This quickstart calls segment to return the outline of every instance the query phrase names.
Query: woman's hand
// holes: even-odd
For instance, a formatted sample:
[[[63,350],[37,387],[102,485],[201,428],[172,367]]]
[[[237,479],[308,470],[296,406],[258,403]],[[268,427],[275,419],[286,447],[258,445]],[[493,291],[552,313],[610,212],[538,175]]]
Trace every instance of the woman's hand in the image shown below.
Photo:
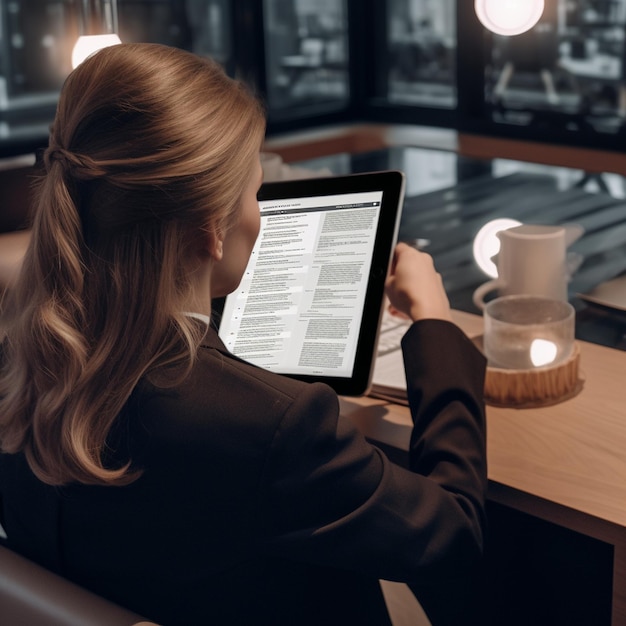
[[[451,321],[450,305],[439,273],[435,270],[433,260],[431,256],[403,243],[399,243],[396,247],[390,273],[386,281],[386,292],[392,308],[415,321],[429,318],[442,319]]]

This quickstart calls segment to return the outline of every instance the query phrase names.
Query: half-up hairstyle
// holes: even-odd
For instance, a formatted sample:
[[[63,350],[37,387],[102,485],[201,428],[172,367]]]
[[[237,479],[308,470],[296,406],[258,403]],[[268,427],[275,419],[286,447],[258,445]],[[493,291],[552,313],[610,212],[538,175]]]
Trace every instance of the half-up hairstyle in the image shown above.
[[[193,241],[212,233],[224,233],[238,220],[241,197],[263,138],[265,122],[261,106],[242,84],[229,78],[216,63],[181,50],[155,44],[122,44],[97,52],[69,75],[61,94],[44,161],[46,172],[37,188],[32,237],[17,285],[11,291],[0,336],[0,449],[8,454],[23,450],[32,469],[43,482],[60,485],[75,481],[87,484],[126,484],[138,477],[131,459],[115,465],[106,446],[116,419],[140,378],[165,365],[183,376],[192,365],[203,331],[183,312],[193,293],[191,276],[197,264]]]

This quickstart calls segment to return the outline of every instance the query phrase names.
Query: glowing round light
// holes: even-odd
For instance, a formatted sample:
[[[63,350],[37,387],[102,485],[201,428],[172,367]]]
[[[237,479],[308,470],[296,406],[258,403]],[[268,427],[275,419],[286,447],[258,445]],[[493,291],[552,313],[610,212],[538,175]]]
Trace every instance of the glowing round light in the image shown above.
[[[117,34],[112,34],[90,35],[80,36],[75,45],[72,52],[72,67],[75,68],[89,56],[100,49],[122,43]]]
[[[557,353],[557,346],[553,341],[542,339],[534,339],[531,344],[530,351],[530,356],[532,364],[536,367],[540,367],[552,363],[556,359]]]
[[[475,0],[475,11],[481,23],[488,29],[496,34],[510,36],[520,34],[532,28],[540,19],[544,10],[544,0]]]
[[[477,233],[474,239],[473,246],[473,256],[476,262],[483,272],[494,279],[498,274],[497,267],[491,259],[499,252],[500,246],[500,241],[496,233],[506,229],[521,225],[521,222],[508,218],[499,218],[486,223]]]

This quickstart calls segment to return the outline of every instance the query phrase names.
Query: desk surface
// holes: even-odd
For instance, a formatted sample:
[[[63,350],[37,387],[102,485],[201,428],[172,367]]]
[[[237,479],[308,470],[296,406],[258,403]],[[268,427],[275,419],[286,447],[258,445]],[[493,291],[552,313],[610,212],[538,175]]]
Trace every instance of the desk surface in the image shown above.
[[[567,507],[626,528],[626,417],[623,406],[626,356],[623,352],[586,342],[579,342],[581,350],[581,377],[584,381],[582,391],[574,398],[550,407],[523,409],[488,407],[488,456],[490,480]],[[362,430],[371,438],[401,449],[408,449],[411,422],[408,408],[368,398],[342,398],[342,411],[356,420]],[[482,319],[478,316],[454,310],[454,319],[470,337],[482,333]]]

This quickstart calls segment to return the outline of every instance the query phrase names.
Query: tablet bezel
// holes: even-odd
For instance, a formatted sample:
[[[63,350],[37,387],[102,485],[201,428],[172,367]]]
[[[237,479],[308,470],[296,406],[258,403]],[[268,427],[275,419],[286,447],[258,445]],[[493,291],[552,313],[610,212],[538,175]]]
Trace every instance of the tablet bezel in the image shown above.
[[[268,201],[307,197],[322,197],[330,195],[375,191],[382,192],[382,199],[371,265],[364,302],[352,376],[331,376],[285,373],[281,375],[308,382],[325,382],[341,395],[352,396],[364,396],[371,388],[375,354],[384,301],[384,285],[389,270],[398,233],[405,187],[405,174],[398,170],[379,171],[331,177],[291,180],[263,183],[257,195],[259,201]]]

